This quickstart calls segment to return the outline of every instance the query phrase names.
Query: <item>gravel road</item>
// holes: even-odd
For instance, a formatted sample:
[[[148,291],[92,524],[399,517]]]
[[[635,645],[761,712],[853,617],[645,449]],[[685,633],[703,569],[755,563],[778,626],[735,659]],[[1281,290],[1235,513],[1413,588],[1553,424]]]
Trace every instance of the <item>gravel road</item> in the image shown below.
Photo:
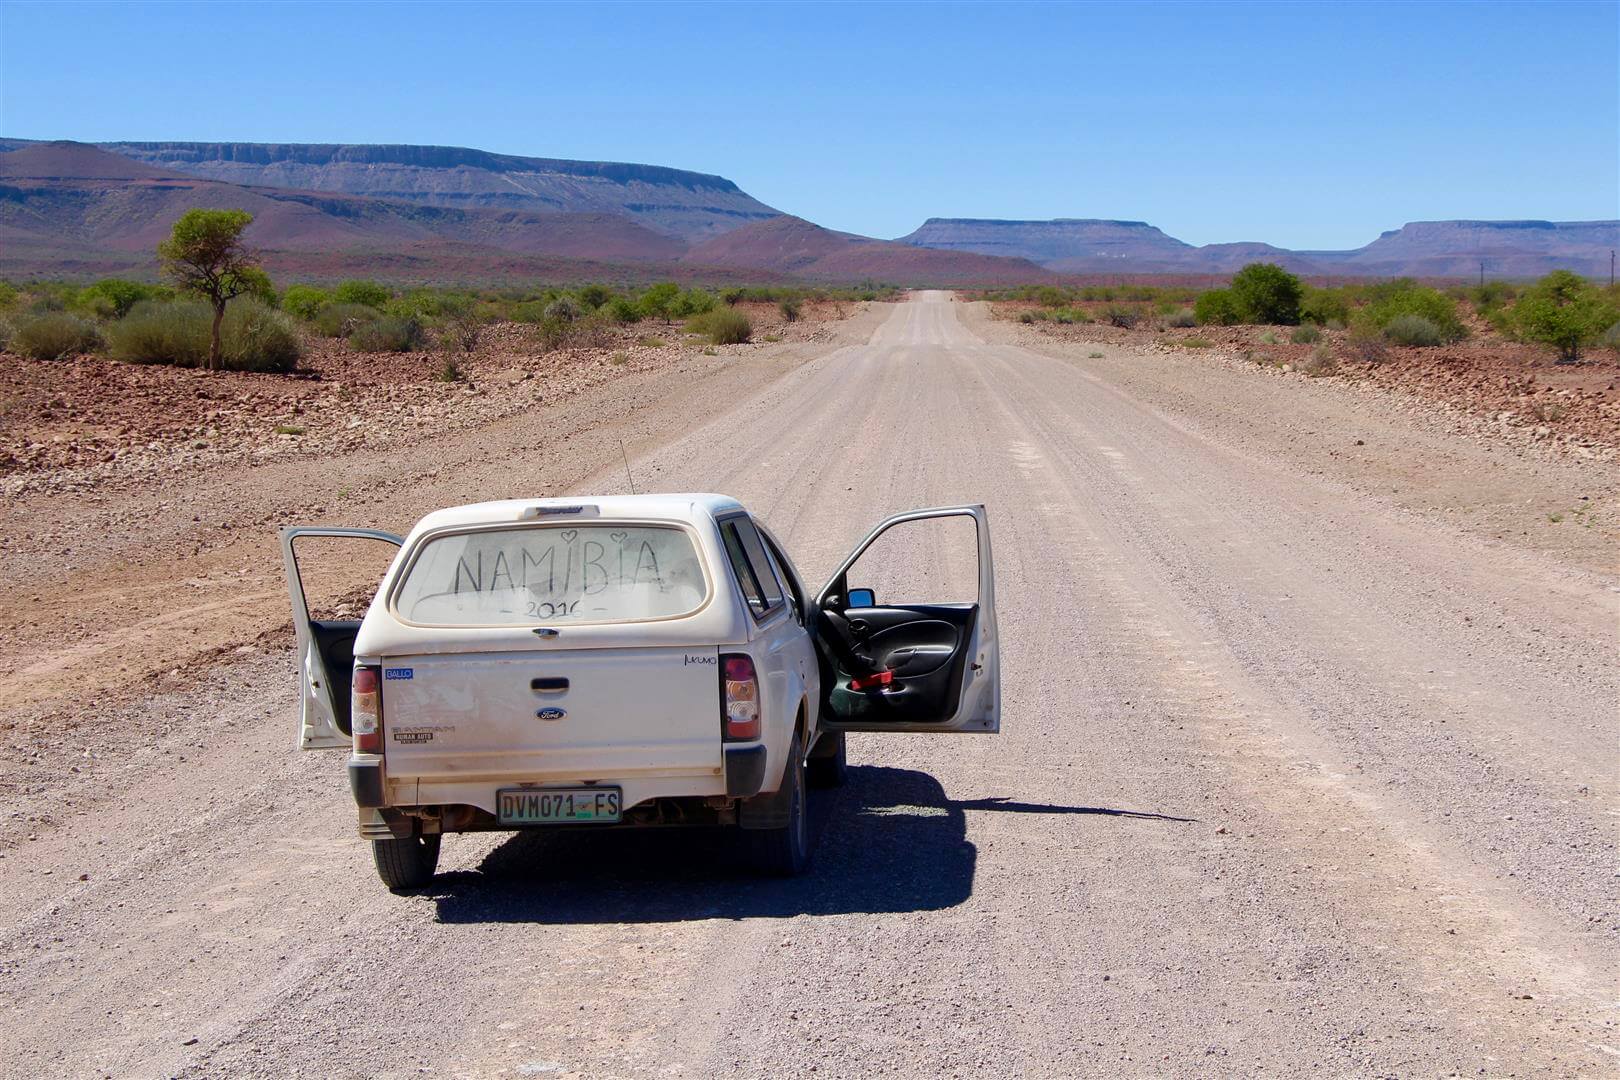
[[[32,709],[15,722],[0,888],[0,1072],[14,1076],[800,1076],[1612,1075],[1619,1067],[1615,736],[1620,689],[1616,578],[1411,512],[1221,431],[1222,417],[1152,398],[1140,356],[1039,355],[946,294],[922,294],[871,319],[869,342],[676,390],[638,383],[639,400],[595,424],[574,420],[581,461],[614,460],[588,441],[626,434],[638,488],[736,494],[783,536],[807,577],[817,581],[876,518],[912,506],[982,500],[993,522],[1004,682],[1001,736],[852,736],[852,783],[814,805],[820,840],[814,871],[795,882],[758,881],[739,871],[723,838],[699,832],[450,837],[435,888],[406,898],[384,892],[356,835],[339,755],[291,752],[296,688],[285,648],[233,653],[166,682],[69,705],[60,676],[91,655],[67,646],[21,668],[23,616],[11,615],[8,690]],[[311,491],[354,470],[419,479],[368,504],[355,522],[402,528],[433,504],[530,490],[623,491],[622,467],[593,472],[543,459],[548,413],[420,451],[304,465]],[[295,471],[262,498],[253,476],[210,481],[279,522],[297,517]],[[247,625],[280,603],[272,564],[239,587]],[[193,550],[176,532],[173,573]],[[139,571],[157,593],[162,566]]]

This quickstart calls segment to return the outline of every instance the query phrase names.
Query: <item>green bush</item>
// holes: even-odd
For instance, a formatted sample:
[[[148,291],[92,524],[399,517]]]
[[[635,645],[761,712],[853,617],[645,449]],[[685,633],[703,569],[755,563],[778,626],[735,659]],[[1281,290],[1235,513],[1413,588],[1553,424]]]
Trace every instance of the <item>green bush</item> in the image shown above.
[[[1310,377],[1326,377],[1338,374],[1338,365],[1327,345],[1319,344],[1312,350],[1311,354],[1298,364],[1298,370]]]
[[[733,308],[719,308],[713,311],[692,317],[687,324],[688,329],[707,336],[712,344],[742,344],[751,340],[752,330],[751,321],[746,314]]]
[[[1606,329],[1600,341],[1603,345],[1616,353],[1620,353],[1620,321]],[[3,342],[0,342],[0,347],[3,347]]]
[[[356,327],[348,336],[350,348],[361,353],[404,353],[420,349],[424,344],[425,336],[422,324],[414,319],[382,316]]]
[[[161,286],[112,278],[96,282],[79,291],[75,299],[75,307],[102,319],[112,319],[123,318],[139,301],[166,298],[173,295],[172,290]]]
[[[1433,321],[1421,315],[1411,314],[1404,314],[1394,317],[1383,329],[1384,337],[1396,344],[1410,346],[1435,346],[1445,343],[1447,339],[1441,328]]]
[[[1457,314],[1455,302],[1435,289],[1419,285],[1408,278],[1374,285],[1369,289],[1370,303],[1357,315],[1357,321],[1378,330],[1385,330],[1393,320],[1403,315],[1419,316],[1433,324],[1439,332],[1443,343],[1457,342],[1467,336],[1467,331]]]
[[[1181,307],[1165,315],[1164,320],[1164,325],[1169,328],[1189,328],[1197,325],[1197,319],[1194,310],[1190,308]]]
[[[672,282],[663,282],[648,287],[639,297],[637,303],[644,314],[648,317],[668,321],[671,315],[671,309],[680,292],[679,286]]]
[[[109,326],[107,333],[111,353],[117,360],[144,364],[166,364],[184,367],[204,366],[209,354],[212,313],[208,304],[200,301],[182,300],[169,303],[144,302],[137,305],[122,320]],[[225,349],[224,328],[222,323],[222,355]]]
[[[801,312],[801,301],[797,298],[784,298],[778,302],[778,309],[785,320],[791,323],[797,321]]]
[[[15,328],[11,345],[17,353],[38,360],[58,360],[94,351],[101,346],[101,338],[94,323],[62,312],[49,312],[20,321]]]
[[[1464,290],[1465,295],[1481,315],[1486,315],[1493,311],[1502,307],[1516,295],[1516,291],[1512,285],[1499,281],[1491,281],[1482,283]]]
[[[1313,344],[1320,340],[1321,332],[1317,326],[1307,323],[1295,328],[1290,335],[1290,341],[1295,344]]]
[[[1041,317],[1050,319],[1061,324],[1090,324],[1095,320],[1088,312],[1080,308],[1066,307],[1049,312],[1043,311],[1036,313]]]
[[[5,281],[0,281],[0,308],[10,308],[15,304],[21,295],[20,291],[16,287]]]
[[[1300,321],[1300,308],[1304,287],[1298,278],[1276,265],[1264,263],[1254,263],[1243,267],[1232,279],[1230,290],[1236,305],[1246,323],[1292,325]]]
[[[299,318],[307,321],[315,319],[321,308],[330,302],[332,296],[325,290],[312,285],[296,284],[288,287],[281,298],[282,309]]]
[[[14,328],[9,321],[0,318],[0,353],[8,350],[15,332]]]
[[[1069,296],[1065,291],[1054,286],[1040,286],[1034,292],[1034,298],[1041,306],[1051,309],[1056,309],[1066,306],[1069,302]],[[1107,298],[1111,299],[1112,295]]]
[[[334,338],[345,338],[361,327],[381,317],[377,308],[362,304],[334,302],[326,305],[318,310],[313,320],[314,329],[322,336]]]
[[[1349,321],[1350,307],[1348,299],[1341,289],[1323,289],[1307,287],[1299,304],[1299,314],[1301,321],[1326,326],[1331,323],[1344,324]]]
[[[288,317],[271,306],[249,297],[240,297],[229,304],[221,327],[222,343],[222,363],[225,370],[281,373],[293,371],[302,354],[302,347],[295,328]]]
[[[701,288],[691,288],[681,292],[671,305],[671,314],[676,317],[684,318],[713,311],[718,304],[717,297]]]
[[[608,302],[614,295],[613,291],[603,286],[594,284],[581,287],[575,293],[580,305],[588,311],[595,311]]]
[[[392,298],[392,293],[387,287],[375,282],[363,280],[349,280],[341,283],[333,290],[332,299],[337,304],[363,305],[379,310]]]
[[[1105,321],[1111,326],[1129,329],[1135,327],[1140,320],[1142,314],[1135,308],[1126,306],[1110,305],[1102,313]]]
[[[1243,321],[1243,315],[1233,294],[1227,289],[1216,289],[1200,294],[1194,303],[1194,312],[1196,323],[1200,325],[1217,325],[1224,326],[1237,325]]]
[[[113,357],[135,363],[195,367],[206,366],[211,338],[212,310],[204,301],[181,300],[164,303],[146,301],[135,306],[126,317],[108,328],[108,337]],[[221,362],[223,370],[283,373],[293,370],[303,353],[295,328],[286,315],[251,297],[239,297],[228,304],[221,328]]]
[[[1573,362],[1579,359],[1582,347],[1596,340],[1620,319],[1620,313],[1599,290],[1584,279],[1568,271],[1555,271],[1541,279],[1523,293],[1513,308],[1513,323],[1521,339],[1551,346],[1556,349],[1561,362]]]
[[[642,310],[635,301],[626,296],[616,296],[605,305],[604,309],[613,320],[622,324],[632,324],[640,321],[642,317]]]

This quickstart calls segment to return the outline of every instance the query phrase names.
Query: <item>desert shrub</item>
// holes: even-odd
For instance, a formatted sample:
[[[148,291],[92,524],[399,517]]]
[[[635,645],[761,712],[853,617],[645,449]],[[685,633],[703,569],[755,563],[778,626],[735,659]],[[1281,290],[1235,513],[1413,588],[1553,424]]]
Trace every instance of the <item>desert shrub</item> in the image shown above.
[[[16,287],[0,279],[0,309],[7,309],[15,305],[22,294]]]
[[[435,378],[439,381],[449,383],[459,382],[463,379],[464,374],[457,360],[452,356],[447,356],[435,374]]]
[[[612,290],[603,285],[585,285],[574,292],[579,304],[588,311],[594,311],[600,308],[605,304],[615,295]]]
[[[643,315],[641,308],[634,300],[626,296],[615,296],[603,307],[606,314],[615,321],[622,324],[631,324],[640,321]]]
[[[1063,290],[1054,286],[1040,286],[1034,290],[1033,299],[1043,307],[1054,309],[1066,306],[1069,302],[1068,294]]]
[[[1018,322],[1026,324],[1034,324],[1037,320],[1037,313],[1029,310],[1024,310],[1019,313],[1018,318]]]
[[[1411,314],[1403,314],[1395,317],[1384,328],[1383,333],[1388,340],[1396,344],[1408,346],[1433,346],[1443,344],[1446,340],[1445,334],[1435,322],[1421,315]]]
[[[550,301],[542,300],[531,300],[514,304],[510,311],[510,318],[515,322],[530,324],[537,324],[543,321],[545,309]]]
[[[1325,344],[1320,344],[1315,347],[1309,356],[1299,364],[1299,370],[1310,377],[1322,377],[1335,375],[1339,372],[1338,365],[1331,352]]]
[[[15,328],[11,345],[17,353],[38,360],[57,360],[94,351],[101,345],[101,338],[94,323],[62,312],[49,312],[19,321]]]
[[[1276,265],[1265,263],[1254,263],[1243,267],[1233,278],[1229,288],[1244,321],[1249,323],[1290,325],[1299,322],[1304,287],[1298,278]]]
[[[209,353],[212,313],[208,304],[199,301],[183,300],[169,303],[144,302],[137,305],[120,321],[107,327],[107,335],[111,354],[117,359],[133,363],[199,367],[206,363]],[[222,323],[222,358],[226,347]]]
[[[1180,307],[1165,315],[1163,322],[1167,328],[1189,328],[1198,324],[1195,313],[1192,308]]]
[[[712,344],[741,344],[751,340],[752,330],[751,321],[746,314],[733,308],[720,308],[713,311],[692,317],[687,324],[688,329],[707,336]]]
[[[1616,353],[1620,353],[1620,321],[1606,329],[1600,340],[1603,345]],[[3,347],[3,342],[0,342],[0,347]]]
[[[378,310],[367,305],[333,302],[319,309],[313,321],[315,331],[325,337],[339,338],[347,337],[360,327],[380,318]]]
[[[679,286],[672,282],[662,282],[650,286],[642,292],[637,301],[643,313],[650,318],[656,318],[668,321],[671,315],[671,308],[680,291]]]
[[[665,340],[657,336],[651,335],[643,335],[637,339],[637,344],[644,347],[657,348],[663,348],[666,344]]]
[[[1347,348],[1351,356],[1358,361],[1369,364],[1378,364],[1385,360],[1388,352],[1387,343],[1380,332],[1368,326],[1362,325],[1356,327],[1351,333],[1347,341]]]
[[[691,288],[681,292],[671,304],[671,314],[676,317],[684,318],[711,311],[717,306],[718,300],[714,295],[701,288]]]
[[[281,299],[281,306],[283,310],[299,318],[307,321],[315,318],[323,306],[330,302],[331,296],[326,290],[308,284],[293,284],[286,289]]]
[[[1044,311],[1037,313],[1061,324],[1090,324],[1095,320],[1088,312],[1081,308],[1067,307],[1055,310],[1049,313]]]
[[[1198,349],[1211,347],[1212,343],[1207,339],[1196,336],[1191,336],[1177,342],[1184,347]]]
[[[1464,295],[1481,315],[1485,315],[1502,307],[1515,296],[1516,291],[1512,285],[1499,281],[1489,281],[1464,289]]]
[[[349,280],[341,283],[333,290],[332,299],[337,304],[363,305],[379,310],[391,299],[392,293],[387,287],[375,282],[363,280]]]
[[[366,353],[381,353],[385,352],[402,353],[414,351],[422,347],[425,336],[421,323],[414,319],[404,319],[386,316],[381,316],[358,326],[348,336],[349,345],[354,351]]]
[[[1295,344],[1313,344],[1319,341],[1322,333],[1318,327],[1309,323],[1304,323],[1294,329],[1290,335],[1290,341]]]
[[[8,350],[15,332],[14,328],[9,321],[0,318],[0,353]]]
[[[778,302],[778,309],[785,320],[789,322],[797,321],[801,312],[801,301],[796,298],[784,298]]]
[[[1596,340],[1620,319],[1620,313],[1599,290],[1584,279],[1568,271],[1554,271],[1538,281],[1523,294],[1513,308],[1512,321],[1521,339],[1551,346],[1556,349],[1561,362],[1573,362],[1579,359],[1582,347]]]
[[[1299,303],[1299,316],[1301,321],[1326,326],[1332,323],[1346,324],[1350,316],[1350,303],[1343,290],[1311,288],[1307,287]]]
[[[1385,330],[1393,320],[1404,315],[1420,316],[1438,328],[1442,343],[1456,342],[1467,336],[1467,331],[1457,314],[1455,302],[1435,289],[1419,285],[1407,278],[1371,286],[1367,291],[1371,302],[1357,315],[1357,321],[1378,330]]]
[[[572,323],[580,316],[580,305],[568,297],[559,297],[545,306],[543,313],[543,321],[552,321],[564,323]]]
[[[240,297],[228,306],[221,328],[222,347],[221,360],[225,370],[264,372],[288,372],[293,370],[303,352],[296,330],[287,316],[270,306],[252,298]]]
[[[142,301],[123,319],[107,328],[110,349],[114,358],[135,363],[195,367],[207,365],[211,335],[212,312],[207,302],[180,300],[165,303]],[[239,297],[228,305],[221,327],[221,365],[226,371],[291,372],[303,353],[295,328],[285,315],[251,297]]]
[[[1278,344],[1280,340],[1274,332],[1270,331],[1266,331],[1260,335],[1258,340],[1262,344],[1273,345]]]
[[[1229,289],[1216,289],[1200,294],[1195,301],[1194,308],[1195,319],[1198,325],[1217,325],[1226,326],[1239,324],[1243,319],[1242,313],[1235,298]]]
[[[1103,317],[1107,323],[1113,326],[1123,328],[1134,328],[1140,320],[1141,314],[1136,308],[1110,305],[1103,311]]]
[[[75,298],[75,307],[102,319],[122,319],[139,301],[166,298],[173,295],[172,290],[162,286],[113,278],[98,281],[80,290]]]

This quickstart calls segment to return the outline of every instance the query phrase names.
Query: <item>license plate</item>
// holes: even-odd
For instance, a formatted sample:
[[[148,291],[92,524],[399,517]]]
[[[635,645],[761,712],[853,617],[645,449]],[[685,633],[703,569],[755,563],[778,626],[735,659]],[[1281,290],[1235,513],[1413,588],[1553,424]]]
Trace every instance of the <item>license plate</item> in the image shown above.
[[[620,821],[622,809],[622,791],[616,787],[584,787],[580,788],[508,789],[498,792],[498,819],[502,825],[532,825],[574,823],[612,823]]]

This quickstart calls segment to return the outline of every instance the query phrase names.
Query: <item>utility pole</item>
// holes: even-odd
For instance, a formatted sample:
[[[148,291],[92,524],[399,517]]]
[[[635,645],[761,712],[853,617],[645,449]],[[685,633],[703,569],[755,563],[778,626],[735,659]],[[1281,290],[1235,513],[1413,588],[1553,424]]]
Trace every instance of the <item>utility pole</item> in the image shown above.
[[[1611,289],[1615,284],[1615,271],[1616,253],[1614,249],[1611,249],[1611,266],[1610,283]]]
[[[1483,288],[1484,280],[1485,264],[1483,259],[1479,264],[1479,285]]]

